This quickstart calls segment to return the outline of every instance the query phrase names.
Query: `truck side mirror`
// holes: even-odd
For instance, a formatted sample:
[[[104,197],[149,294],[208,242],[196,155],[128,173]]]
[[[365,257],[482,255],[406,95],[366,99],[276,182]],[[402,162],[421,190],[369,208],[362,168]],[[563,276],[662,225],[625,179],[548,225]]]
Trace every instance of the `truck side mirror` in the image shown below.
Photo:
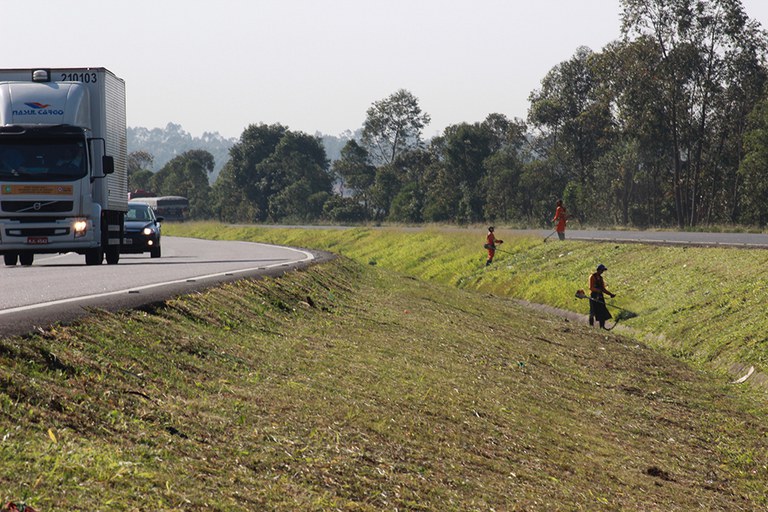
[[[106,156],[102,156],[102,168],[104,176],[105,175],[111,174],[115,171],[114,160],[113,156],[108,156],[104,155]]]

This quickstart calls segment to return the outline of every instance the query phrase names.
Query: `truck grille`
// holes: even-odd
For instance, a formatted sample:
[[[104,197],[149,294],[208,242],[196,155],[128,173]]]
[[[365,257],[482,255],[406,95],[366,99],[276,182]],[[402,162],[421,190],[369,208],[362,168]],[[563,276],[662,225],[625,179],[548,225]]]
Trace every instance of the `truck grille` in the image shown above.
[[[53,227],[49,228],[27,228],[23,229],[11,228],[5,230],[4,237],[20,237],[43,236],[57,236],[68,235],[70,232],[70,228],[62,227],[56,228]]]
[[[15,201],[7,200],[0,202],[0,206],[4,212],[15,213],[59,213],[73,211],[73,201]]]

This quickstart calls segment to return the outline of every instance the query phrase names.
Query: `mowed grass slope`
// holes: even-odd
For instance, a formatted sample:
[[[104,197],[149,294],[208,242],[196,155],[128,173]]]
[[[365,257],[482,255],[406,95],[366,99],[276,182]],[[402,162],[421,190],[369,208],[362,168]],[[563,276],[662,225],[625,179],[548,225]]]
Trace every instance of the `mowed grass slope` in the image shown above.
[[[765,408],[754,394],[632,340],[531,311],[504,297],[461,290],[341,258],[278,278],[240,282],[173,300],[156,309],[115,314],[96,311],[79,325],[59,328],[30,337],[0,340],[0,429],[0,499],[26,502],[40,510],[156,510],[203,511],[308,510],[729,510],[755,510],[767,507]]]
[[[29,337],[0,339],[0,500],[25,501],[39,510],[253,511],[258,510],[759,510],[768,507],[768,448],[765,397],[632,339],[533,311],[502,295],[526,283],[545,292],[556,286],[545,276],[504,282],[503,276],[542,245],[536,241],[509,243],[510,254],[493,269],[477,268],[476,240],[467,233],[418,235],[416,247],[435,245],[435,252],[424,258],[402,232],[373,233],[366,230],[311,235],[311,230],[270,230],[290,245],[332,247],[352,255],[273,279],[239,282],[168,301],[165,305],[117,314],[95,311],[78,325],[55,328]],[[262,237],[261,232],[217,227],[219,236]],[[453,237],[466,237],[467,253],[452,260],[445,254],[462,247]],[[408,273],[384,268],[408,264]],[[558,254],[540,258],[545,267]],[[431,280],[412,277],[431,273]]]
[[[621,322],[634,330],[637,337],[682,359],[713,368],[742,372],[744,367],[755,366],[758,381],[765,378],[759,372],[768,373],[768,316],[765,312],[768,301],[768,250],[680,247],[550,240],[544,244],[542,237],[514,236],[497,227],[497,236],[505,240],[491,268],[485,268],[484,227],[473,230],[437,228],[423,230],[358,228],[354,229],[300,229],[230,226],[212,223],[189,223],[168,225],[168,234],[205,238],[234,239],[324,249],[346,255],[362,263],[375,264],[417,277],[461,288],[486,292],[548,305],[584,314],[588,313],[588,300],[575,299],[575,290],[586,289],[589,275],[600,262],[610,269],[604,274],[609,288],[619,296],[611,302],[637,315]],[[622,311],[614,308],[612,312],[616,317]]]

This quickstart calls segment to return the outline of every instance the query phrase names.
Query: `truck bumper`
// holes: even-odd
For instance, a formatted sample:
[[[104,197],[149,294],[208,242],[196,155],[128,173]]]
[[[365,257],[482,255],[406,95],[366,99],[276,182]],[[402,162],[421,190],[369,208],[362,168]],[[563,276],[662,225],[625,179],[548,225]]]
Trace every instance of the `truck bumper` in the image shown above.
[[[5,219],[0,221],[0,254],[12,252],[41,253],[50,253],[81,252],[100,245],[100,240],[90,219],[64,219],[47,222],[23,222]],[[75,220],[85,220],[87,226],[84,232],[75,232]]]

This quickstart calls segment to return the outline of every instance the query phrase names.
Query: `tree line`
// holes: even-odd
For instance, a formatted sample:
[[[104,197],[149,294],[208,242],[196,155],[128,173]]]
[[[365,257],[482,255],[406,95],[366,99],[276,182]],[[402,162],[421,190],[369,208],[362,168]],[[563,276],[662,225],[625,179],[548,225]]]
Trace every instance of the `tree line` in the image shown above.
[[[132,188],[147,188],[164,195],[184,195],[190,198],[191,217],[236,222],[364,222],[368,221],[473,223],[506,221],[539,226],[551,219],[554,202],[562,198],[572,215],[593,225],[664,226],[683,228],[722,223],[765,226],[768,220],[766,175],[768,171],[768,37],[757,22],[748,18],[739,0],[622,0],[621,37],[598,52],[579,47],[570,59],[553,67],[531,94],[527,121],[493,113],[481,122],[450,125],[438,136],[425,142],[421,133],[430,120],[413,94],[403,89],[370,105],[360,136],[345,143],[339,158],[330,163],[319,138],[278,125],[249,125],[229,152],[229,159],[212,185],[207,184],[214,158],[204,150],[187,151],[170,161],[156,174],[146,170],[153,156],[142,152],[130,153],[129,174]]]

